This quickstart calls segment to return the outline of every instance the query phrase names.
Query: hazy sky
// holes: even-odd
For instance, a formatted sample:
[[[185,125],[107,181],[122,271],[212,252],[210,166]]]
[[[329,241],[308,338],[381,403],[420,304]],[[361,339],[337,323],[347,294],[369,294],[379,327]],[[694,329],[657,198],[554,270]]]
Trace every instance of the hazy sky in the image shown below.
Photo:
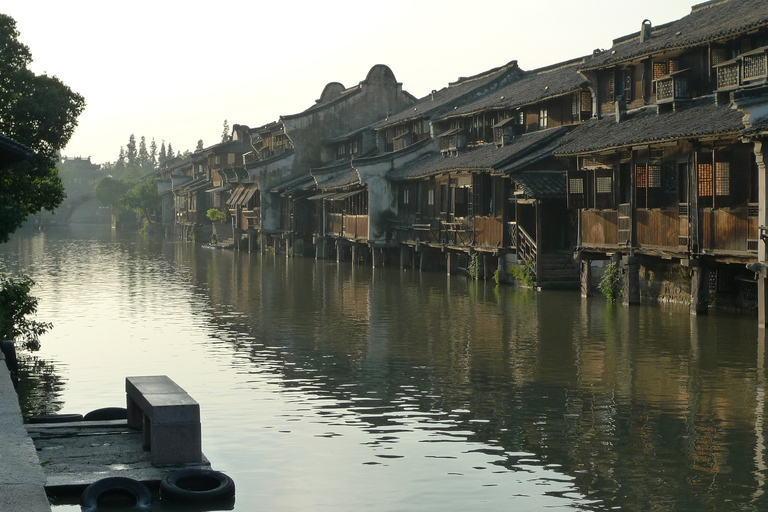
[[[117,2],[78,0],[29,0],[8,2],[0,11],[15,18],[21,41],[31,49],[33,72],[55,75],[86,98],[87,105],[65,155],[91,157],[96,164],[114,160],[131,135],[173,144],[174,150],[193,150],[199,138],[206,146],[219,142],[224,121],[256,127],[311,107],[327,83],[335,81],[350,87],[364,80],[373,64],[387,64],[406,90],[418,98],[450,82],[516,60],[523,69],[533,69],[591,53],[596,48],[610,48],[613,39],[638,30],[645,18],[658,25],[686,16],[697,0],[645,0],[638,2],[607,0],[496,0],[472,2],[453,0],[326,1],[304,0],[181,2],[173,0]]]

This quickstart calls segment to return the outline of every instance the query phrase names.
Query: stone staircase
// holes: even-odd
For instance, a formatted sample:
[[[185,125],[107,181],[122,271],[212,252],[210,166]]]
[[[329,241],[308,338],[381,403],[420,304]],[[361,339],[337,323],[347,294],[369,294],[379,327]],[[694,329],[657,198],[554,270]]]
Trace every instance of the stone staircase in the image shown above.
[[[539,253],[537,257],[537,266],[536,287],[543,289],[579,289],[580,285],[580,275],[578,262],[574,260],[572,251],[563,250],[554,252]]]

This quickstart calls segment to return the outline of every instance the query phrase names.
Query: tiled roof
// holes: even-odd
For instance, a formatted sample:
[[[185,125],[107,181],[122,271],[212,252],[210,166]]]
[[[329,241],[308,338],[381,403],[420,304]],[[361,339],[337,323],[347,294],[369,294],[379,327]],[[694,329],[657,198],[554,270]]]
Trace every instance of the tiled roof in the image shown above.
[[[343,189],[351,186],[360,184],[360,180],[359,175],[352,165],[350,161],[331,166],[315,169],[311,171],[319,188],[324,191],[328,191],[336,189]]]
[[[418,100],[403,111],[394,114],[374,125],[374,129],[380,129],[407,121],[422,118],[436,118],[453,109],[454,106],[462,105],[484,95],[490,90],[497,89],[504,86],[512,81],[517,80],[521,72],[518,67],[516,61],[512,61],[506,65],[468,78],[462,78],[446,87],[428,95]]]
[[[568,130],[564,127],[559,127],[523,135],[514,139],[508,145],[498,148],[491,144],[460,152],[458,156],[452,157],[445,157],[439,154],[427,155],[390,172],[387,177],[393,180],[401,180],[416,179],[451,171],[466,170],[497,172],[501,169],[513,164],[515,160],[524,158],[542,147],[550,147],[551,143],[561,138]]]
[[[566,187],[566,171],[529,171],[511,175],[511,179],[523,190],[528,197],[540,199],[545,198],[565,197],[567,192]]]
[[[690,14],[676,21],[652,28],[651,36],[644,42],[639,39],[640,32],[615,40],[611,50],[600,53],[587,61],[580,69],[588,70],[645,56],[674,49],[680,49],[699,45],[751,30],[760,26],[768,26],[768,3],[764,0],[715,0],[694,6]]]
[[[0,135],[0,168],[11,165],[28,158],[35,154],[31,149],[20,143],[6,136]]]
[[[712,97],[704,97],[693,101],[679,110],[658,115],[656,106],[650,106],[628,112],[625,119],[617,123],[614,115],[608,115],[600,119],[592,119],[578,126],[555,152],[555,156],[561,156],[622,147],[638,144],[657,142],[709,135],[726,134],[738,134],[743,128],[743,114],[729,105],[716,105]]]
[[[587,82],[585,78],[578,73],[577,69],[585,60],[581,58],[564,63],[537,70],[527,71],[521,79],[498,90],[472,103],[449,112],[445,116],[446,118],[489,110],[514,108],[576,91],[583,87]]]
[[[295,176],[286,180],[272,185],[269,190],[272,193],[280,193],[284,195],[288,195],[298,190],[312,188],[314,185],[314,179],[311,175],[305,174],[297,177]]]

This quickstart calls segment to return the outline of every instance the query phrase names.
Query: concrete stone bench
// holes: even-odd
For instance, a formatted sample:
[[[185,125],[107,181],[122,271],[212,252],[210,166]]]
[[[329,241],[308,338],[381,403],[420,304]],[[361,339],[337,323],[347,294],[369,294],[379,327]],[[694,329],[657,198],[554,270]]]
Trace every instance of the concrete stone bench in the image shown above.
[[[128,426],[142,430],[144,448],[150,451],[152,463],[156,465],[165,465],[202,462],[200,411],[198,403],[185,391],[167,376],[139,376],[126,378],[127,417]]]

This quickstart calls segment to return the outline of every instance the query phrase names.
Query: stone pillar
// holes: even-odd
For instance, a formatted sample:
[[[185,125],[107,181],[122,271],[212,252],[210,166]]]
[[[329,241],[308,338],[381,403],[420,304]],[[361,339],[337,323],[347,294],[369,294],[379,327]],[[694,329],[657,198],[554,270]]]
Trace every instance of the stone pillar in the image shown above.
[[[640,266],[637,257],[631,255],[624,258],[622,263],[624,267],[623,277],[624,281],[623,290],[624,304],[640,304],[640,298],[639,271]]]
[[[591,261],[587,259],[579,259],[580,267],[580,281],[581,297],[589,297],[593,296],[592,281],[592,270]]]
[[[292,237],[285,239],[285,255],[288,259],[291,255],[292,250],[293,246],[293,241]]]
[[[691,314],[697,315],[700,314],[707,314],[708,310],[709,294],[709,273],[708,269],[699,263],[691,266],[691,291],[690,308]]]
[[[315,252],[316,259],[328,259],[330,256],[330,250],[331,246],[329,240],[325,237],[320,236],[314,238]]]
[[[418,253],[418,267],[419,271],[423,271],[425,269],[427,256],[426,255],[426,251],[423,247]]]
[[[261,254],[265,254],[268,243],[268,236],[266,233],[262,232],[259,236],[259,240],[260,252]]]
[[[499,283],[506,283],[508,279],[507,278],[507,274],[504,263],[505,258],[505,254],[499,253],[497,260],[497,270],[499,274]]]
[[[400,267],[405,268],[413,265],[412,260],[412,255],[413,251],[411,247],[404,245],[400,245]]]
[[[371,247],[371,254],[372,264],[373,268],[382,268],[384,265],[384,250],[380,248]]]
[[[358,244],[353,243],[352,245],[351,243],[351,255],[352,265],[355,266],[359,264],[359,255],[360,253]]]
[[[458,254],[449,251],[445,253],[446,261],[446,269],[448,275],[456,274],[458,270]]]

